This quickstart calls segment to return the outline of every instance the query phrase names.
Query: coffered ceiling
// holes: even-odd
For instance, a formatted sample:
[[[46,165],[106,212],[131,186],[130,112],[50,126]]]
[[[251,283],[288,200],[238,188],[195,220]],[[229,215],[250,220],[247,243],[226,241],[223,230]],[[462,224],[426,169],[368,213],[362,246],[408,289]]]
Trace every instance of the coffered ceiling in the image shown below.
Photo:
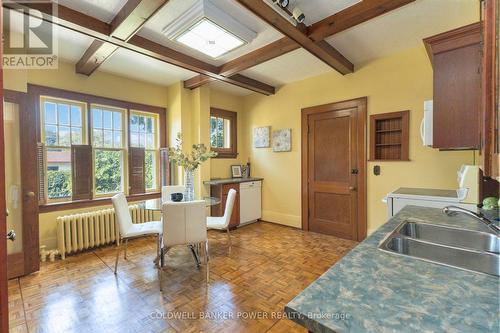
[[[466,0],[417,0],[327,38],[325,42],[334,47],[352,63],[357,69],[375,59],[409,48],[422,45],[422,38],[444,31],[477,21],[479,17],[478,1]],[[210,0],[238,21],[257,33],[257,37],[249,43],[216,59],[211,58],[168,39],[162,32],[167,25],[175,20],[198,0],[169,0],[138,30],[137,35],[214,66],[219,66],[285,37],[278,30],[262,20],[234,0]],[[196,76],[196,72],[178,67],[124,48],[120,48],[101,64],[98,70],[136,79],[163,85],[167,85]],[[275,87],[335,70],[304,49],[300,48],[244,70],[240,74]],[[109,24],[128,0],[59,0],[59,4],[89,15]],[[360,2],[359,0],[291,0],[291,8],[298,5],[306,15],[305,24],[310,25]],[[95,39],[80,33],[60,27],[59,55],[62,60],[75,65]],[[211,86],[237,94],[246,94],[252,91],[220,82],[212,82]]]

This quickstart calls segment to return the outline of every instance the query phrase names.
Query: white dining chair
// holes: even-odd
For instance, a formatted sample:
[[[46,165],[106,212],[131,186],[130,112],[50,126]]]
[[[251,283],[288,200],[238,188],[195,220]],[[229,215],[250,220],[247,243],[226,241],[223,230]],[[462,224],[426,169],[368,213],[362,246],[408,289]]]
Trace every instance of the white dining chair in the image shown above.
[[[206,269],[206,282],[209,283],[209,256],[208,241],[206,225],[206,202],[201,200],[187,202],[167,202],[162,204],[163,222],[163,231],[162,242],[160,252],[159,279],[160,285],[160,290],[162,290],[162,273],[165,261],[165,256],[172,247],[180,245],[188,245],[191,250],[198,268],[200,264],[198,256],[200,247],[204,242],[204,249]]]
[[[161,191],[162,204],[163,203],[169,201],[171,201],[171,194],[174,193],[180,193],[184,194],[186,189],[185,186],[181,185],[171,185],[167,186],[162,186]]]
[[[226,230],[227,234],[228,246],[229,252],[231,249],[231,244],[232,246],[230,235],[229,226],[236,196],[237,192],[232,188],[228,193],[225,208],[224,215],[220,217],[207,217],[207,228],[209,229],[222,230]]]
[[[119,193],[112,197],[112,202],[115,212],[119,229],[120,236],[120,240],[117,244],[117,249],[114,273],[116,274],[117,270],[120,252],[122,247],[124,247],[124,259],[127,259],[127,244],[129,239],[154,235],[157,237],[157,258],[159,258],[160,243],[162,231],[162,224],[160,221],[156,221],[133,224],[125,195],[123,193]]]

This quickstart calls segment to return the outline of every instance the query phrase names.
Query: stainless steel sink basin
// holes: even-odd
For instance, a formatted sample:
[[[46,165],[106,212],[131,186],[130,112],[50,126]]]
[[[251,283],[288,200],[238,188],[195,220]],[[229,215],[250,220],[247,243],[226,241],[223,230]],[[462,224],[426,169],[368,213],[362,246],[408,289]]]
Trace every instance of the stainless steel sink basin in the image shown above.
[[[484,251],[499,254],[500,252],[500,238],[490,233],[474,231],[439,225],[416,222],[405,222],[397,231],[401,235],[434,243],[456,247],[472,249],[480,251]]]
[[[415,258],[435,263],[496,276],[500,276],[500,240],[499,236],[489,233],[420,222],[406,221],[402,223],[380,243],[379,248],[384,251]]]
[[[396,236],[388,239],[383,246],[386,250],[436,263],[460,268],[477,272],[480,272],[496,276],[500,276],[500,258],[498,255],[486,252],[474,251],[446,246],[425,242],[419,241],[415,239],[400,236]]]

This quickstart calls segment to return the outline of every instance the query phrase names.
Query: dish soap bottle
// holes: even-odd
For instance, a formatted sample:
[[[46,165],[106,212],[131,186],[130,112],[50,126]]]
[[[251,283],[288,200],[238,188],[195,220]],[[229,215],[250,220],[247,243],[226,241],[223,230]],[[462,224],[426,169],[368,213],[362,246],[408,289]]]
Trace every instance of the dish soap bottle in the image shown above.
[[[250,179],[251,175],[251,169],[250,162],[250,158],[248,158],[247,167],[247,177],[249,177]]]

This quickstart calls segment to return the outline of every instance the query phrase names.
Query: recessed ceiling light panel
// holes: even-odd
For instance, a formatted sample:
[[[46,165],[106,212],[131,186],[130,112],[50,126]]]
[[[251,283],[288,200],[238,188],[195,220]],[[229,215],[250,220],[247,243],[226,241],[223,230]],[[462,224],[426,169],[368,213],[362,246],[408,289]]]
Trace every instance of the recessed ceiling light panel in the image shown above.
[[[177,37],[176,41],[212,57],[212,58],[216,58],[245,44],[245,42],[231,33],[211,21],[206,18],[203,18]]]
[[[210,0],[203,0],[198,2],[176,19],[170,24],[164,28],[163,33],[170,39],[189,47],[213,58],[216,58],[248,43],[254,39],[257,34],[214,5]]]

